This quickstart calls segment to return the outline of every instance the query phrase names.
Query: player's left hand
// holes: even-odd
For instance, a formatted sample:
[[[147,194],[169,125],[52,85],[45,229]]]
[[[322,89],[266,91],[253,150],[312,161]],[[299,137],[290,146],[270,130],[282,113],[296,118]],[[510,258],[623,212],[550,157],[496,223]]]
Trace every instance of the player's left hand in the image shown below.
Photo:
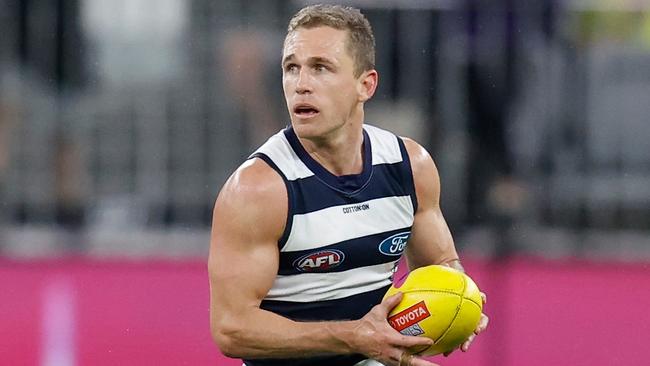
[[[474,334],[470,335],[466,341],[462,343],[460,347],[461,351],[466,352],[477,335],[484,331],[487,327],[489,322],[489,318],[482,312],[477,328],[474,330]],[[482,299],[483,305],[486,305],[487,299],[485,293],[481,292],[480,294]],[[452,350],[445,353],[444,354],[445,357],[450,355],[454,350]]]

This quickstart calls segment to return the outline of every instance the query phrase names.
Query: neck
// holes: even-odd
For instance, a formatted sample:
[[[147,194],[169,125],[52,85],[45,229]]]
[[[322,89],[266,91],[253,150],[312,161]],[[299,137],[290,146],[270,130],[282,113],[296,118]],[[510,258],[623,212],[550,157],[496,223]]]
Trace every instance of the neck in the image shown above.
[[[316,139],[307,139],[300,138],[301,142],[305,149],[311,156],[315,160],[331,173],[337,176],[357,174],[363,172],[363,137],[362,118],[357,123],[346,123],[338,129],[330,133],[326,136]]]

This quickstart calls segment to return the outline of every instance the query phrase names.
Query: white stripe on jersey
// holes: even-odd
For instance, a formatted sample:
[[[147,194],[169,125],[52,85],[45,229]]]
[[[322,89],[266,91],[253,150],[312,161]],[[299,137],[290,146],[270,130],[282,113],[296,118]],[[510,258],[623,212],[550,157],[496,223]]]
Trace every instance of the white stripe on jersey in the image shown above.
[[[304,214],[294,215],[291,230],[286,245],[282,248],[282,252],[314,249],[344,241],[384,232],[412,226],[414,210],[410,196],[393,196],[375,199],[350,205],[334,206]],[[367,209],[359,210],[354,209],[367,203]]]
[[[272,288],[264,299],[268,300],[302,302],[308,302],[339,299],[358,294],[375,290],[391,284],[392,271],[397,261],[371,266],[363,267],[341,272],[321,273],[305,273],[286,276],[278,275]]]
[[[300,159],[291,147],[282,130],[272,137],[255,152],[258,153],[262,153],[268,156],[277,166],[290,181],[299,179],[309,177],[314,175]]]
[[[262,153],[268,156],[278,167],[290,181],[309,177],[314,175],[298,157],[291,147],[282,130],[273,136],[255,152]],[[393,134],[385,130],[370,125],[364,124],[364,129],[368,134],[370,138],[372,146],[372,159],[373,165],[382,164],[390,164],[402,161],[401,153],[398,142]]]
[[[370,125],[364,125],[364,128],[370,137],[372,146],[372,161],[373,165],[384,164],[390,164],[400,162],[402,161],[402,157],[397,138],[392,133]]]

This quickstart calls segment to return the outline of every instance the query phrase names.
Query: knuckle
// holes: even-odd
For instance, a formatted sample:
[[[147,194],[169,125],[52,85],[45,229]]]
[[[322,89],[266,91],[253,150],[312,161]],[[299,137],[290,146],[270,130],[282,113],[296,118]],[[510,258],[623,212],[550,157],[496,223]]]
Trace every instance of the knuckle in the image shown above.
[[[382,348],[390,346],[393,343],[391,337],[384,333],[380,332],[376,334],[375,338],[377,342]]]

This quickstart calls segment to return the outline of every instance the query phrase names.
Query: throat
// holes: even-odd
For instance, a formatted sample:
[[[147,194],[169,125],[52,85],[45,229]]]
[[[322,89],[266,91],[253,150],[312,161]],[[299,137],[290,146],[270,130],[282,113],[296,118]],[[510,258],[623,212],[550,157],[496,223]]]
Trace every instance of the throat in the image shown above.
[[[361,133],[358,137],[343,139],[337,143],[331,143],[326,145],[320,144],[319,145],[313,144],[308,151],[312,158],[333,175],[338,176],[344,176],[362,174],[364,167],[365,152],[364,145],[363,136]]]
[[[363,173],[366,160],[371,158],[365,155],[370,153],[369,140],[366,147],[366,139],[361,125],[353,126],[348,125],[331,132],[327,134],[323,134],[318,137],[314,138],[305,137],[297,139],[303,150],[315,164],[330,174],[337,177],[344,176],[357,175]]]
[[[328,171],[335,176],[340,176],[357,175],[362,173],[364,166],[363,148],[355,150],[354,153],[340,153],[331,155],[321,151],[311,153],[312,157],[316,161]],[[354,159],[349,157],[354,156]]]

